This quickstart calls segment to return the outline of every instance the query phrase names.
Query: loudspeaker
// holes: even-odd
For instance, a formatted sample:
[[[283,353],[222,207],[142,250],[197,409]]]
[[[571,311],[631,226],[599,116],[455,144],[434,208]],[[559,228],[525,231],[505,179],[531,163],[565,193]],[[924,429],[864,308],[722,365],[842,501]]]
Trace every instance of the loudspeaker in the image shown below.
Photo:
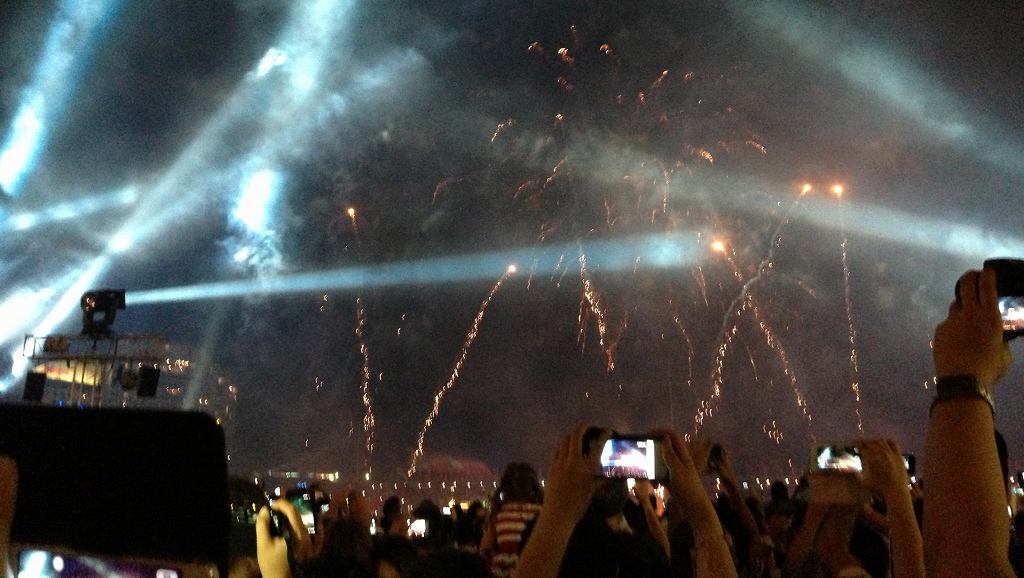
[[[23,395],[23,400],[38,402],[42,400],[46,381],[46,376],[45,372],[33,372],[28,373],[26,377]]]
[[[138,389],[137,393],[138,397],[155,397],[160,375],[160,369],[150,366],[144,366],[140,368],[138,376]]]

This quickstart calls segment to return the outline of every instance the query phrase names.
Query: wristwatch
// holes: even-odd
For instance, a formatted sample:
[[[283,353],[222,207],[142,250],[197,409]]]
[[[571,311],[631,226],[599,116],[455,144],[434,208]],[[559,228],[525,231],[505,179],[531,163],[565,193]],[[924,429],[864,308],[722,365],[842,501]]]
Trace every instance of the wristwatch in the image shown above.
[[[990,392],[979,384],[975,376],[971,375],[956,375],[939,377],[936,382],[936,396],[932,402],[930,412],[934,409],[935,405],[944,401],[959,399],[982,399],[988,404],[994,416],[994,404]]]

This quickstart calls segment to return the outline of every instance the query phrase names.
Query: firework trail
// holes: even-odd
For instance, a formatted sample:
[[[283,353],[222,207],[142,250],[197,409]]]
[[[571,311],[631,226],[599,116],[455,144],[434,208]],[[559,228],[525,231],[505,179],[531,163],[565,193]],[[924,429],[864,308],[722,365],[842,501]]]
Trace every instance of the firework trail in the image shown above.
[[[681,318],[677,311],[673,316],[673,320],[675,324],[684,338],[687,346],[687,384],[690,390],[691,391],[695,391],[693,379],[693,370],[694,350],[693,343],[687,330],[681,319]]]
[[[806,399],[799,387],[796,376],[792,369],[786,352],[762,314],[760,309],[749,292],[749,288],[739,267],[723,242],[717,240],[711,244],[713,250],[724,255],[732,270],[733,276],[744,286],[741,295],[742,303],[738,308],[734,305],[728,309],[720,331],[721,338],[717,352],[712,377],[712,390],[710,398],[701,401],[695,419],[696,431],[702,426],[704,417],[713,415],[712,402],[720,396],[723,377],[724,359],[738,330],[740,317],[744,311],[750,310],[766,343],[779,359],[786,377],[795,396],[797,405],[807,420],[809,429],[812,418],[808,409]],[[731,320],[734,315],[737,319]]]
[[[711,382],[712,382],[711,394],[708,399],[701,400],[694,418],[694,433],[699,432],[705,417],[711,417],[714,412],[713,402],[720,397],[723,380],[723,372],[726,355],[738,331],[739,325],[738,318],[750,308],[750,300],[746,299],[734,313],[738,320],[722,335],[716,354]]]
[[[374,447],[374,439],[375,419],[370,388],[370,366],[368,346],[365,337],[365,330],[366,320],[365,309],[361,297],[357,297],[356,302],[357,322],[355,332],[358,339],[360,352],[363,360],[361,380],[362,401],[364,408],[363,426],[366,442],[366,473],[370,474],[372,466],[372,455]]]
[[[767,255],[759,264],[754,275],[744,283],[741,274],[733,262],[734,275],[739,279],[742,286],[740,292],[730,305],[727,311],[734,310],[750,291],[756,283],[765,277],[774,266],[774,253],[781,241],[781,234],[784,226],[790,222],[792,215],[799,203],[800,198],[812,191],[810,185],[804,184],[800,196],[792,201],[773,232]]]
[[[686,381],[689,391],[695,392],[693,373],[694,347],[688,331],[682,321],[678,312],[674,312],[673,317],[673,321],[685,340],[687,347],[687,379]],[[674,409],[674,405],[670,409],[670,424],[673,429],[675,428]],[[671,299],[668,304],[672,306]],[[673,399],[670,395],[670,403]]]
[[[356,217],[356,211],[354,207],[349,207],[346,211],[346,213],[349,218],[351,222],[353,233],[356,239],[357,244],[361,244],[360,233]]]
[[[461,370],[468,356],[470,349],[478,335],[481,324],[487,309],[505,281],[516,272],[515,266],[510,266],[494,285],[482,303],[467,334],[461,349],[448,380],[435,394],[432,408],[420,430],[415,451],[413,452],[407,474],[410,479],[415,472],[418,460],[424,453],[425,436],[439,414],[441,403],[444,397],[455,385],[460,375]]]
[[[859,379],[859,366],[856,342],[857,336],[853,321],[853,314],[851,290],[851,274],[848,258],[848,240],[845,228],[845,206],[842,200],[844,191],[842,185],[835,185],[832,189],[833,194],[839,199],[842,238],[841,247],[841,258],[843,270],[845,309],[847,320],[851,381],[850,388],[855,398],[855,410],[858,432],[864,434],[862,414],[860,408],[861,400],[861,393]]]
[[[614,371],[615,367],[614,353],[619,339],[612,342],[607,341],[607,322],[606,315],[599,296],[594,288],[587,269],[585,253],[581,251],[579,259],[580,269],[580,275],[582,283],[582,296],[589,308],[589,312],[593,314],[596,320],[600,347],[605,353],[608,373]],[[583,317],[581,308],[580,323],[580,333],[583,333]],[[619,337],[621,338],[621,331]]]

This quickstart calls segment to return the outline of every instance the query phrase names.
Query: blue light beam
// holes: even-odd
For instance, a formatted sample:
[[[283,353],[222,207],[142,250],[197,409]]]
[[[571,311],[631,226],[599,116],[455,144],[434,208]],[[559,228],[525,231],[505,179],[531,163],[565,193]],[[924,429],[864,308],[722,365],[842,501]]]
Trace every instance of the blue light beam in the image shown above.
[[[112,0],[63,0],[58,7],[56,16],[49,30],[42,54],[29,85],[23,90],[18,107],[0,152],[0,186],[10,196],[17,196],[24,181],[33,168],[44,145],[48,134],[62,112],[100,32],[111,19],[119,2]]]
[[[740,0],[732,2],[733,9],[750,27],[768,30],[798,50],[804,57],[834,69],[855,85],[874,95],[926,130],[933,138],[956,145],[970,152],[975,158],[1017,174],[1024,174],[1024,143],[999,133],[998,124],[984,119],[970,110],[955,94],[893,50],[887,50],[876,41],[850,30],[850,26],[812,12],[811,7],[784,0],[749,2]]]
[[[259,279],[248,279],[130,292],[126,296],[128,306],[190,301],[331,291],[362,290],[372,288],[471,282],[481,280],[492,280],[511,265],[517,265],[520,271],[535,266],[538,270],[554,268],[562,256],[578,254],[581,245],[574,244],[433,259],[372,266],[346,268]],[[590,272],[617,272],[643,268],[669,269],[685,267],[696,263],[703,254],[696,234],[673,234],[664,236],[648,236],[588,242],[583,247]]]
[[[137,201],[138,195],[135,187],[129,187],[119,191],[78,199],[58,204],[35,211],[28,211],[17,213],[4,217],[0,216],[0,233],[20,232],[44,225],[79,218],[106,211],[119,207],[132,205]]]

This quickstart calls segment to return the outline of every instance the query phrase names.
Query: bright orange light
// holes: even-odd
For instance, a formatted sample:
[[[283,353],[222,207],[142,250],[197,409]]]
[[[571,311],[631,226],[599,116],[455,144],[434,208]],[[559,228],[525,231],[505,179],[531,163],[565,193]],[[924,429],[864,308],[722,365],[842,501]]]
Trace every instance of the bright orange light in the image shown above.
[[[710,247],[714,251],[725,255],[726,250],[726,246],[724,242],[720,240],[716,240],[711,243]]]
[[[842,196],[844,192],[844,188],[841,184],[836,184],[832,186],[831,190],[833,194],[837,197],[841,197]]]
[[[507,269],[507,273],[511,274],[515,274],[517,272],[517,268],[515,264],[510,264]]]
[[[350,207],[346,210],[347,214],[350,218],[354,218],[356,214],[356,210],[352,207]]]
[[[812,185],[808,183],[806,183],[802,185],[801,191],[801,195],[805,195],[808,193],[812,191]]]

